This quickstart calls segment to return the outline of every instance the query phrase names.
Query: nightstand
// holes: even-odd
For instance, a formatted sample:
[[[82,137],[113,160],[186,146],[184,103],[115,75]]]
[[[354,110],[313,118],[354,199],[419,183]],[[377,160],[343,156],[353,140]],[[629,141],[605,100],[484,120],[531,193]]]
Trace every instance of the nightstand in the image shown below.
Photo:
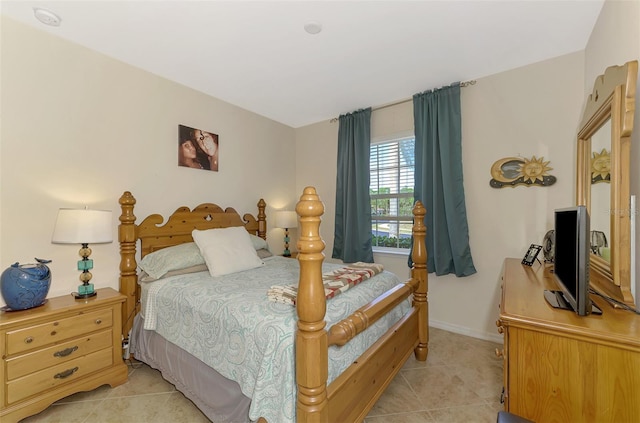
[[[78,392],[91,390],[105,384],[115,387],[127,381],[128,370],[122,358],[121,323],[121,307],[126,297],[111,288],[97,289],[97,297],[76,301],[72,295],[50,298],[42,306],[22,311],[0,312],[0,349],[3,362],[0,368],[0,419],[4,423],[14,422],[43,410],[57,400]]]
[[[297,258],[298,252],[291,252],[291,255],[288,257],[283,256],[283,257],[288,258],[295,259]]]

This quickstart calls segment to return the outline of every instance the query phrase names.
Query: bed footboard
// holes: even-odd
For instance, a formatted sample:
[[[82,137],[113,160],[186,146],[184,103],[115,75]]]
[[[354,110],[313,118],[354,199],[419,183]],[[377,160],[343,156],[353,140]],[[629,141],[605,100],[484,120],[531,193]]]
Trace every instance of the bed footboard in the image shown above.
[[[334,326],[327,333],[325,319],[326,302],[322,279],[322,267],[324,244],[319,235],[320,216],[324,213],[324,207],[313,187],[306,187],[296,208],[300,217],[301,229],[297,245],[300,264],[300,275],[297,308],[298,322],[296,337],[296,378],[298,389],[296,417],[298,422],[328,422],[333,421],[356,422],[362,420],[412,353],[421,361],[425,361],[428,353],[428,316],[426,254],[424,217],[427,212],[419,201],[414,207],[413,246],[412,258],[414,263],[410,280],[391,289]],[[403,318],[361,356],[327,388],[328,368],[328,346],[333,345],[343,345],[375,322],[412,294],[412,307]]]

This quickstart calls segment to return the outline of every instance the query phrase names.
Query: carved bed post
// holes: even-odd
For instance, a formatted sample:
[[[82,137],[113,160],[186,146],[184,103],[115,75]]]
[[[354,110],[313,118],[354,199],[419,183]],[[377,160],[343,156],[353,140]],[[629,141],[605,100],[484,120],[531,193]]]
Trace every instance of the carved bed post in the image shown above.
[[[425,240],[426,234],[426,227],[424,223],[424,218],[426,214],[426,210],[421,202],[417,201],[413,210],[414,217],[413,232],[413,245],[412,256],[413,266],[411,272],[411,277],[418,282],[418,286],[414,294],[413,302],[418,310],[418,332],[419,342],[414,351],[416,359],[422,361],[426,360],[428,353],[428,300],[427,296],[428,288],[427,255]]]
[[[130,192],[125,191],[119,200],[121,207],[121,214],[119,218],[120,222],[118,234],[120,245],[121,255],[119,284],[120,282],[120,292],[127,297],[123,305],[122,312],[123,335],[128,339],[128,333],[132,326],[135,313],[138,306],[138,295],[137,274],[136,270],[137,264],[135,259],[137,238],[136,233],[135,217],[133,210],[136,200]]]
[[[257,217],[258,221],[258,236],[261,238],[266,240],[266,234],[267,230],[266,221],[266,212],[265,214],[266,202],[261,198],[257,204],[258,208],[258,213]]]
[[[309,422],[328,423],[327,381],[328,377],[328,340],[325,321],[326,301],[322,278],[322,267],[325,245],[319,234],[320,217],[324,211],[324,206],[313,187],[306,187],[296,207],[296,211],[300,217],[300,234],[297,244],[300,267],[300,277],[296,309],[298,318],[296,337],[296,378],[298,390],[296,412],[296,421],[304,423]]]

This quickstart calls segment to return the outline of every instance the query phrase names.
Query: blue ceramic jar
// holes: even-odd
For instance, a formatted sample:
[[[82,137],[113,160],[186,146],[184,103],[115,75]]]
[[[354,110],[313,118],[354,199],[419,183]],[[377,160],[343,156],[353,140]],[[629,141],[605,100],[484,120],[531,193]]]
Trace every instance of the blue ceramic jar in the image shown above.
[[[20,265],[17,261],[5,270],[0,277],[0,289],[3,299],[11,311],[23,310],[39,306],[44,303],[50,287],[51,281],[51,273],[49,267],[45,264],[52,262],[49,260],[36,259],[37,263]]]

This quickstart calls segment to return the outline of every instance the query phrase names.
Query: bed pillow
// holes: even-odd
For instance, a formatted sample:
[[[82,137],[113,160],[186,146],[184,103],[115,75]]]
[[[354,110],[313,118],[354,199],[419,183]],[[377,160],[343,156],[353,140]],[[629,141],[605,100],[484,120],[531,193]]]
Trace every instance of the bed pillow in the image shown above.
[[[159,279],[164,276],[167,272],[175,270],[183,269],[194,266],[205,264],[205,260],[202,256],[198,247],[194,242],[190,242],[170,247],[167,247],[146,255],[140,262],[138,266],[152,278]]]
[[[144,271],[140,274],[138,278],[139,282],[151,282],[156,281],[160,279],[167,278],[173,276],[205,271],[209,270],[204,262],[198,265],[192,266],[186,268],[173,270],[167,272],[160,278],[155,278],[149,275]]]
[[[193,230],[192,236],[201,253],[206,263],[210,273],[214,277],[234,273],[255,268],[264,265],[264,262],[259,258],[251,241],[249,234],[244,227],[231,227],[205,230]]]
[[[268,243],[263,239],[255,235],[251,234],[250,233],[250,238],[255,250],[259,250],[264,249],[270,251],[270,249]]]
[[[257,249],[256,252],[259,258],[263,259],[269,257],[273,256],[273,254],[267,249]]]

